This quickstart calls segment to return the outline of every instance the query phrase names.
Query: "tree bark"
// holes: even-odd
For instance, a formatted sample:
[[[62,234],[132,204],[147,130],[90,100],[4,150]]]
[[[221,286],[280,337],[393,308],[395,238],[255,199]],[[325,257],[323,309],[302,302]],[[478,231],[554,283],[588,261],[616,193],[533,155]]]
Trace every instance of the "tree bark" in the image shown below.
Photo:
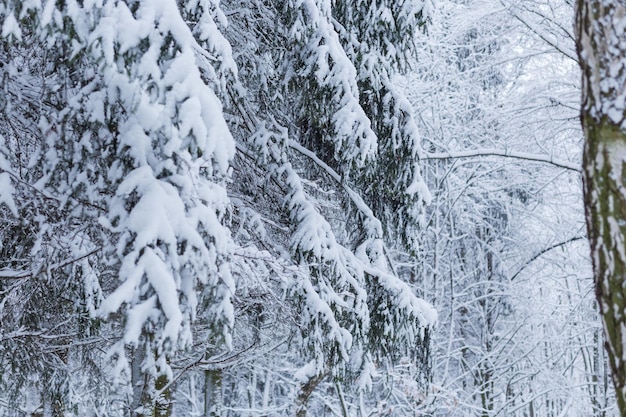
[[[173,410],[173,404],[171,396],[173,388],[167,385],[170,383],[168,376],[162,373],[155,378],[142,370],[144,364],[146,359],[146,345],[141,345],[134,348],[132,353],[131,372],[131,384],[133,393],[129,415],[133,417],[171,417]],[[150,334],[149,339],[153,338]]]
[[[624,355],[626,340],[626,126],[625,120],[626,84],[626,5],[620,0],[578,0],[576,15],[577,47],[582,71],[583,98],[581,119],[586,140],[583,161],[584,194],[587,224],[596,286],[596,293],[602,317],[606,339],[605,347],[607,351],[618,404],[622,416],[626,416],[626,364]]]
[[[130,406],[130,417],[140,417],[143,412],[142,402],[145,385],[145,376],[141,369],[145,358],[145,347],[143,346],[133,348],[131,364],[131,385],[133,394]]]
[[[153,416],[156,417],[171,417],[173,412],[172,387],[167,385],[171,382],[167,376],[163,374],[157,377],[155,381],[155,390],[157,395],[154,401]]]
[[[221,416],[223,399],[222,396],[222,369],[208,369],[204,371],[205,382],[204,393],[204,417],[217,417]]]
[[[318,374],[308,379],[300,388],[296,401],[296,417],[307,417],[307,406],[308,400],[311,395],[318,385],[322,382],[325,377],[325,374]]]

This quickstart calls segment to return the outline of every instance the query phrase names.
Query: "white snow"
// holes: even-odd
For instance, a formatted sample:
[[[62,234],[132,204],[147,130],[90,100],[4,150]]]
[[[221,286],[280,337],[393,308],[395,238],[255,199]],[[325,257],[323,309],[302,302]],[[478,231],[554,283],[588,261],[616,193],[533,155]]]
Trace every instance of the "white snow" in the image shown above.
[[[17,217],[18,213],[17,207],[13,199],[13,195],[15,191],[11,183],[11,178],[8,172],[0,172],[0,204],[5,204],[11,211],[13,215]],[[2,158],[1,154],[0,158]]]
[[[18,22],[13,13],[9,13],[4,19],[4,23],[2,25],[1,37],[7,37],[11,35],[15,37],[17,40],[21,40],[22,36],[22,32]]]

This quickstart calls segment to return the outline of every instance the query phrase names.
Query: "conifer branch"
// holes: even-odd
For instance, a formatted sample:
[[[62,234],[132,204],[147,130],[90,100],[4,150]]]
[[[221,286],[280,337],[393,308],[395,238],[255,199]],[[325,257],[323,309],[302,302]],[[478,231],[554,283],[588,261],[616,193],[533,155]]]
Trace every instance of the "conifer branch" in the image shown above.
[[[0,279],[11,280],[16,280],[34,277],[44,270],[48,273],[80,261],[101,251],[103,247],[99,247],[87,253],[76,258],[65,260],[47,267],[40,267],[36,269],[28,271],[19,271],[8,269],[0,269]]]

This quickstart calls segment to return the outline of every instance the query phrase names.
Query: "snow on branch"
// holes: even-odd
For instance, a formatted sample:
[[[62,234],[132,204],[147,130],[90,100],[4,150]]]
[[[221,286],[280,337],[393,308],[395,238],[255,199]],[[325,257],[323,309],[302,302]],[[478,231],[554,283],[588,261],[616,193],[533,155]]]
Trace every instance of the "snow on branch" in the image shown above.
[[[581,166],[577,163],[556,159],[550,156],[523,152],[505,150],[489,148],[454,152],[428,153],[421,157],[422,160],[445,159],[456,159],[495,156],[509,158],[526,160],[536,162],[548,163],[557,167],[577,172],[581,172]]]
[[[382,235],[382,226],[379,220],[374,215],[373,211],[366,204],[358,193],[357,193],[344,182],[339,174],[320,159],[311,151],[305,148],[297,142],[291,140],[287,142],[291,148],[308,157],[331,176],[335,180],[341,185],[348,195],[350,199],[355,205],[366,217],[370,222],[369,226],[374,230],[368,230],[370,235],[381,237]]]
[[[99,247],[81,256],[63,261],[52,265],[29,270],[0,269],[0,280],[4,279],[9,280],[15,280],[29,278],[33,277],[40,273],[43,270],[49,273],[80,261],[101,251],[103,247]]]

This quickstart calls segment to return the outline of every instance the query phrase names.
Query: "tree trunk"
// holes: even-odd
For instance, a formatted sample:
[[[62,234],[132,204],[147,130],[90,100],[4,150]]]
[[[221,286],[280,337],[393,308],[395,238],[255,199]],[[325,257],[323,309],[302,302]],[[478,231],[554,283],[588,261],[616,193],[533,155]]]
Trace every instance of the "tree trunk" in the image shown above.
[[[584,122],[588,141],[585,152],[585,163],[584,182],[586,211],[588,230],[591,246],[597,297],[603,321],[606,338],[605,346],[608,354],[619,407],[623,415],[626,415],[625,389],[626,385],[626,364],[623,357],[624,348],[623,339],[626,335],[626,288],[624,287],[626,270],[626,249],[625,245],[626,227],[626,184],[624,180],[623,162],[617,153],[626,157],[626,137],[612,126],[601,126],[588,118]],[[620,141],[624,149],[619,151]]]
[[[326,374],[319,374],[312,377],[305,383],[300,387],[300,390],[296,400],[296,417],[307,417],[307,406],[308,400],[311,395],[315,389],[324,378]]]
[[[204,404],[204,417],[217,417],[221,416],[223,398],[222,397],[222,369],[208,369],[204,371],[205,380],[204,395],[205,393]]]
[[[145,386],[145,375],[141,370],[145,357],[145,347],[143,346],[133,348],[131,364],[131,385],[133,394],[130,406],[130,417],[139,417],[143,413],[142,404],[143,394]]]
[[[171,382],[167,376],[163,374],[157,377],[155,381],[156,397],[154,401],[153,417],[171,417],[173,412],[173,403],[171,394],[172,392],[172,387],[167,385]]]
[[[133,395],[130,407],[130,416],[135,417],[171,417],[173,410],[173,404],[171,396],[172,391],[172,387],[168,387],[169,381],[168,377],[164,374],[160,374],[155,378],[146,373],[142,369],[146,359],[146,346],[142,344],[133,349],[131,367],[131,383]]]
[[[626,92],[626,6],[620,0],[578,0],[576,16],[577,44],[581,67],[583,71],[583,101],[581,118],[586,141],[583,162],[584,188],[586,215],[596,287],[596,293],[604,325],[607,351],[618,403],[621,415],[626,416],[626,365],[624,355],[626,339],[626,150],[625,96]]]

